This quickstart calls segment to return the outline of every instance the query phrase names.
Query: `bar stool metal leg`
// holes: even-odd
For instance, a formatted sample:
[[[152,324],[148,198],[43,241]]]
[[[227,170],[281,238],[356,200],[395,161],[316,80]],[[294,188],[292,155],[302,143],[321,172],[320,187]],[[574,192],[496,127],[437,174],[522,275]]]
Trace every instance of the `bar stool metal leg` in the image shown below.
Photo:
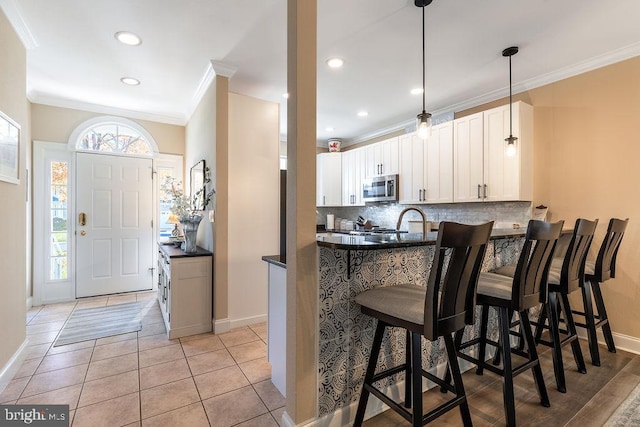
[[[585,324],[587,332],[591,361],[594,366],[600,366],[600,361],[595,322],[592,299],[592,295],[590,281],[585,281],[581,289],[584,311]]]
[[[369,361],[366,372],[363,386],[354,423],[354,426],[361,426],[363,422],[369,395],[370,395],[370,385],[375,374],[375,372],[378,358],[385,329],[386,324],[382,321],[378,320],[373,342]]]
[[[615,353],[616,350],[610,326],[604,302],[601,291],[600,284],[598,281],[592,281],[591,286],[598,313],[599,321],[602,325],[602,330],[607,346],[609,352]]]
[[[564,314],[567,328],[571,341],[571,345],[575,361],[579,372],[583,374],[587,372],[582,352],[577,334],[576,327],[570,307],[567,293],[561,293],[560,307]]]

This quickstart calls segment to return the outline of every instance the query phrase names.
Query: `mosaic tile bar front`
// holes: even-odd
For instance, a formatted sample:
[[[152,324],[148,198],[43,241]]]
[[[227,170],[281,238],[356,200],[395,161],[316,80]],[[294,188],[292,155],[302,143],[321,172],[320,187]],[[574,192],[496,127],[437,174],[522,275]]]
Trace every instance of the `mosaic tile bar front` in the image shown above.
[[[352,252],[352,273],[349,279],[347,273],[347,251],[319,247],[319,341],[318,390],[318,416],[323,417],[351,404],[359,399],[375,328],[375,320],[361,313],[359,306],[355,302],[355,297],[363,291],[377,287],[408,283],[426,286],[433,259],[435,245],[418,247],[364,251],[358,251],[354,257],[362,257],[354,263]],[[484,271],[516,262],[524,238],[505,238],[489,242],[483,265]],[[405,355],[405,335],[402,329],[393,328],[393,333],[386,333],[378,362],[378,368],[395,366],[403,362]],[[423,341],[423,367],[427,369],[443,367],[446,359],[442,339],[435,342]],[[399,374],[388,379],[385,385],[390,386],[403,379],[405,374]],[[498,328],[494,312],[490,322],[490,330],[495,332]],[[476,325],[467,328],[466,333],[476,335]]]

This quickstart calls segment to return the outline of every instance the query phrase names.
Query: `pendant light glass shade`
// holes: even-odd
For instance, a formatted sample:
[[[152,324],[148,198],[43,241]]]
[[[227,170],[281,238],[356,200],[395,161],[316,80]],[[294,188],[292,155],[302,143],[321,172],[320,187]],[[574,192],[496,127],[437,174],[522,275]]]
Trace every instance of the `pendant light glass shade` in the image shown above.
[[[513,136],[512,129],[512,80],[511,57],[516,54],[517,54],[519,50],[517,46],[513,46],[503,50],[502,55],[509,58],[509,120],[510,132],[509,137],[505,138],[506,145],[505,154],[510,157],[516,156],[517,151],[517,147],[516,143],[518,138]]]
[[[507,141],[506,150],[506,155],[510,157],[512,157],[516,155],[517,151],[516,142],[518,138],[516,137],[511,136],[505,139],[506,143]]]
[[[416,130],[418,137],[424,140],[430,137],[432,125],[431,114],[426,112],[425,102],[426,82],[426,67],[425,63],[426,53],[425,20],[425,7],[429,5],[433,0],[415,0],[414,2],[415,6],[422,8],[422,84],[422,112],[417,115]]]
[[[432,123],[431,118],[431,114],[425,112],[427,111],[423,111],[419,115],[418,113],[416,123],[416,128],[417,134],[420,139],[428,139],[431,135]]]

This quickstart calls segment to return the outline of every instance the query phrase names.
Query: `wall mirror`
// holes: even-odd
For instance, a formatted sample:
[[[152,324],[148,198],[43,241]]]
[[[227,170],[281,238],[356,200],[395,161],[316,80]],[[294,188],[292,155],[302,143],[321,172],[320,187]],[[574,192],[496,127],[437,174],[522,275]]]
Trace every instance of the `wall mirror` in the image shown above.
[[[205,197],[206,193],[205,182],[206,164],[204,159],[202,159],[193,166],[190,171],[190,193],[193,210],[206,210],[205,201]]]

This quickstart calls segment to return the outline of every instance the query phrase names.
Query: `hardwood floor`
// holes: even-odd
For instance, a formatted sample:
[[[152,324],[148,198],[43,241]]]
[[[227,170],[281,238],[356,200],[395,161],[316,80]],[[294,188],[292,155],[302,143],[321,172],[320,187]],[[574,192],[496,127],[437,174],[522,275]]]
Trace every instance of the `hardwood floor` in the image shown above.
[[[563,351],[567,381],[567,394],[558,392],[555,382],[550,349],[539,346],[543,372],[551,404],[551,408],[545,408],[540,405],[532,374],[524,373],[515,378],[516,415],[518,426],[564,426],[579,427],[602,426],[616,409],[640,382],[640,356],[619,350],[615,353],[610,353],[601,345],[601,367],[590,365],[587,342],[580,340],[587,367],[587,374],[578,373],[569,348]],[[473,368],[464,374],[463,378],[474,426],[505,426],[501,377],[488,372],[479,377]],[[393,411],[389,410],[363,423],[367,427],[381,427],[406,426],[410,424]],[[443,426],[462,426],[459,410],[455,409],[435,421],[432,425]],[[446,400],[437,388],[424,393],[424,402],[425,408],[433,407]]]

